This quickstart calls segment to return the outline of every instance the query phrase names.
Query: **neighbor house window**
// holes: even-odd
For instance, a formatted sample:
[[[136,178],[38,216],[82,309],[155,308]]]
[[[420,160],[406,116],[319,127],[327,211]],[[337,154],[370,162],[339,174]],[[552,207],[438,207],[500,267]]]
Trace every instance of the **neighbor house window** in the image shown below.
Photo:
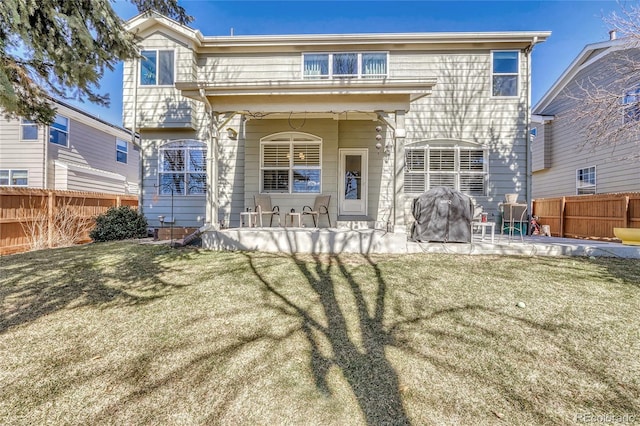
[[[587,168],[577,169],[576,174],[576,191],[578,195],[587,194],[596,194],[596,166],[592,166]]]
[[[261,177],[261,193],[321,193],[321,178],[322,172],[321,151],[322,143],[321,139],[314,136],[300,133],[283,133],[261,139],[261,155],[260,159]]]
[[[383,78],[387,76],[388,64],[388,56],[386,52],[367,52],[363,53],[353,52],[346,52],[342,53],[313,53],[303,54],[303,77],[307,79],[318,78]]]
[[[0,170],[0,186],[28,186],[28,170]]]
[[[159,195],[204,195],[206,191],[206,146],[203,142],[192,140],[180,140],[167,143],[160,148],[159,153]]]
[[[140,53],[142,54],[140,70],[140,85],[173,85],[174,81],[174,51],[170,50],[145,50]]]
[[[519,51],[492,51],[492,95],[496,97],[514,97],[518,95],[519,75]]]
[[[30,120],[22,119],[21,122],[21,140],[38,140],[38,125],[34,121]]]
[[[128,145],[126,141],[121,140],[117,139],[116,142],[116,158],[117,162],[123,163],[127,164],[128,149]]]
[[[624,119],[624,123],[640,121],[640,86],[635,87],[637,88],[625,92],[625,96],[623,97]]]
[[[405,193],[419,194],[436,187],[442,186],[457,190],[468,195],[481,196],[486,195],[486,182],[488,174],[486,157],[487,157],[486,149],[461,147],[428,147],[413,148],[407,147],[405,151],[406,168],[405,173]]]
[[[63,116],[57,115],[54,121],[50,126],[49,139],[50,143],[51,143],[67,147],[68,145],[69,119]]]

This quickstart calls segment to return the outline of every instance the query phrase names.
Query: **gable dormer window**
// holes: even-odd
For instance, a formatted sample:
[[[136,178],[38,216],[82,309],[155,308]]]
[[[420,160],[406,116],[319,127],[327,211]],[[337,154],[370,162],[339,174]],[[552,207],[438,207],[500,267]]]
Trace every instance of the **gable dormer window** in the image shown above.
[[[175,67],[174,58],[174,51],[170,50],[145,50],[141,52],[142,56],[140,66],[140,85],[151,85],[166,86],[174,84]]]
[[[303,78],[308,79],[356,78],[383,78],[387,77],[388,71],[388,54],[385,52],[341,52],[339,53],[307,53],[303,54]]]

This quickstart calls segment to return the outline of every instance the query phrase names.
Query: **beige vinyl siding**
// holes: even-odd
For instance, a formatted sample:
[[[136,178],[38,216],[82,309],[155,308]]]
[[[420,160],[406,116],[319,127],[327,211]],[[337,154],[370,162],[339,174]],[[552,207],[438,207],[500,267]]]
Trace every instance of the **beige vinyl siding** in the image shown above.
[[[239,227],[239,213],[246,210],[246,207],[253,208],[252,203],[245,207],[245,145],[244,140],[246,132],[247,122],[238,115],[233,120],[229,122],[225,129],[230,127],[238,132],[238,137],[235,141],[226,137],[226,131],[223,130],[218,144],[218,165],[219,175],[217,188],[218,204],[219,208],[218,215],[218,222],[225,227]]]
[[[244,81],[267,80],[293,80],[302,78],[302,53],[256,53],[234,54],[222,53],[224,54],[202,55],[198,61],[199,71],[198,79],[202,81]]]
[[[196,106],[196,101],[182,97],[179,91],[172,87],[162,86],[145,86],[139,85],[139,77],[135,74],[140,72],[135,61],[128,61],[124,63],[123,76],[123,122],[125,127],[133,128],[134,122],[133,118],[134,98],[137,92],[137,120],[136,125],[138,129],[147,128],[183,128],[192,129],[196,127],[194,110]],[[192,49],[179,41],[162,32],[155,32],[142,42],[143,50],[173,50],[175,65],[175,81],[193,81],[196,74],[196,56]]]
[[[139,172],[139,152],[134,149],[130,135],[124,132],[107,133],[90,125],[80,121],[69,114],[69,110],[58,109],[60,114],[69,118],[68,147],[48,143],[51,175],[55,182],[60,181],[55,174],[60,172],[59,168],[51,166],[51,161],[61,161],[65,163],[74,164],[123,176],[127,182],[137,183]],[[55,187],[59,189],[81,190],[78,188],[101,188],[100,184],[90,182],[96,179],[100,179],[100,175],[79,173],[76,177],[72,188],[70,179],[66,179],[66,188]],[[116,161],[116,141],[117,137],[127,142],[128,150],[126,164]],[[108,183],[105,187],[106,192],[126,193],[127,189],[124,184],[120,184],[120,189],[113,188],[113,183]],[[105,177],[108,182],[111,178]]]
[[[526,172],[527,162],[526,153],[527,121],[526,103],[527,97],[527,57],[521,52],[520,57],[519,96],[512,98],[495,98],[491,96],[490,50],[467,52],[390,52],[390,72],[393,77],[400,78],[436,76],[437,82],[431,95],[413,102],[406,116],[407,137],[404,145],[422,141],[447,139],[464,141],[489,148],[488,163],[489,178],[486,195],[473,197],[474,201],[495,217],[499,203],[503,201],[505,193],[520,193],[523,200],[526,193]],[[414,195],[407,195],[405,201],[406,220],[411,222],[410,208]]]
[[[566,95],[570,93],[579,94],[574,83],[590,79],[605,88],[613,83],[615,76],[609,67],[610,56],[604,56],[598,61],[581,70],[567,87],[565,92],[556,97],[543,111],[535,111],[542,115],[554,115],[555,119],[545,127],[549,134],[545,141],[550,141],[550,167],[544,170],[536,171],[533,176],[533,197],[538,198],[576,195],[576,170],[596,165],[596,193],[606,193],[640,191],[640,169],[637,161],[624,159],[637,153],[640,148],[637,139],[614,146],[605,146],[597,148],[585,143],[584,136],[579,130],[579,125],[573,121],[571,111],[579,101]],[[612,117],[611,120],[622,119],[622,112],[619,117]],[[640,53],[635,50],[635,57],[640,59]]]
[[[551,124],[536,123],[531,126],[537,130],[537,134],[534,138],[533,136],[531,145],[532,149],[532,171],[535,172],[543,171],[551,166],[551,151],[552,141],[551,134],[552,136]]]
[[[4,116],[0,116],[0,169],[17,170],[28,170],[28,186],[34,188],[44,188],[44,155],[43,142],[45,135],[43,127],[38,127],[38,140],[21,140],[21,130],[20,120],[8,120]]]
[[[264,137],[275,133],[291,131],[303,132],[322,138],[322,183],[321,194],[331,195],[329,210],[333,222],[337,216],[337,180],[338,146],[338,121],[329,119],[315,119],[306,121],[302,127],[295,130],[291,128],[287,120],[251,120],[246,123],[245,158],[245,184],[244,207],[254,208],[254,195],[259,193],[260,171],[260,139]],[[292,208],[299,213],[305,205],[313,206],[316,194],[275,194],[271,194],[272,204],[279,206],[284,220],[284,213],[289,212]],[[240,219],[232,217],[232,226],[236,221]],[[300,124],[297,120],[292,124]]]
[[[394,194],[392,166],[393,168],[392,156],[387,157],[385,162],[384,147],[379,153],[375,147],[377,134],[375,127],[381,123],[368,120],[356,120],[352,121],[341,121],[339,127],[339,148],[368,148],[368,189],[367,208],[368,216],[383,226],[391,218]],[[393,147],[393,131],[386,126],[382,126],[384,131],[380,132],[383,136],[382,145],[389,144]],[[338,171],[336,168],[336,176],[341,180],[343,176],[338,176]]]
[[[160,223],[158,219],[160,215],[167,217],[171,217],[171,207],[172,199],[171,195],[159,195],[158,190],[159,179],[158,174],[158,155],[160,146],[167,142],[182,139],[196,139],[194,132],[159,131],[141,133],[142,143],[142,152],[144,156],[142,183],[143,188],[142,201],[142,210],[148,221],[149,227],[159,227]],[[174,227],[198,227],[203,225],[205,214],[205,196],[183,195],[173,195],[173,215],[175,219]],[[200,216],[202,221],[197,221]]]

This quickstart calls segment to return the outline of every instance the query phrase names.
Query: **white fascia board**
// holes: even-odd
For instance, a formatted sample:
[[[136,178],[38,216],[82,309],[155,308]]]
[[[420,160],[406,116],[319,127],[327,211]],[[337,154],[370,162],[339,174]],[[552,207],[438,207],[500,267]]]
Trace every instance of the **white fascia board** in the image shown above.
[[[389,44],[447,44],[490,43],[520,43],[529,45],[543,42],[550,36],[551,32],[436,32],[432,33],[387,33],[353,34],[301,35],[220,36],[204,36],[204,47],[252,47],[291,46],[303,44],[305,46],[346,45]]]
[[[127,31],[137,35],[142,34],[157,25],[164,27],[174,33],[182,36],[192,41],[194,45],[200,47],[204,39],[203,35],[199,30],[195,30],[176,21],[153,11],[149,11],[138,15],[126,22],[124,27]]]
[[[54,166],[62,168],[77,171],[83,172],[91,175],[104,177],[123,182],[126,181],[126,177],[120,174],[93,168],[84,165],[73,163],[66,162],[59,160],[54,160]]]
[[[624,47],[625,39],[616,39],[587,45],[571,63],[532,109],[532,113],[537,115],[541,114],[544,110],[561,92],[576,75],[581,70],[614,51],[619,50]],[[594,51],[603,48],[607,50],[585,62],[585,58]]]
[[[555,116],[549,115],[544,115],[532,114],[531,117],[531,122],[535,123],[542,124],[555,120]]]
[[[190,92],[194,92],[190,97],[200,97],[200,89],[207,96],[224,95],[228,96],[241,95],[278,95],[351,94],[392,94],[427,95],[431,93],[431,89],[436,83],[436,77],[426,79],[387,79],[383,81],[371,79],[361,79],[311,80],[292,80],[225,82],[176,82],[175,86],[186,95]]]

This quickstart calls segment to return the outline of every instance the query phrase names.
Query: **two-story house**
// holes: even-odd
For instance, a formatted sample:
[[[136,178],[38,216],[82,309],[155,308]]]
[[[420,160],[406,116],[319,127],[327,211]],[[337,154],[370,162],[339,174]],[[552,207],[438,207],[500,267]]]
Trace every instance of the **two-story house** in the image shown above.
[[[125,194],[139,194],[140,156],[139,146],[133,140],[129,130],[111,124],[59,100],[51,100],[57,112],[54,122],[49,126],[43,126],[24,119],[18,120],[10,119],[0,116],[0,186],[20,187]]]
[[[412,221],[411,204],[414,197],[435,186],[448,186],[469,195],[488,212],[495,214],[506,193],[521,193],[521,200],[530,199],[528,151],[531,53],[534,46],[549,37],[549,32],[355,34],[318,35],[208,36],[153,12],[131,18],[126,27],[138,37],[142,59],[124,63],[124,124],[140,133],[143,157],[143,209],[151,225],[158,225],[158,215],[169,216],[172,204],[176,226],[239,226],[241,212],[254,207],[254,195],[267,193],[283,213],[311,205],[318,194],[332,195],[329,210],[332,223],[357,219],[377,228],[405,232]]]
[[[615,193],[640,191],[640,170],[638,163],[640,148],[638,134],[640,115],[640,78],[637,74],[637,65],[640,61],[640,48],[630,48],[626,40],[613,38],[607,41],[587,45],[578,55],[532,110],[532,123],[535,133],[532,144],[533,184],[533,196],[538,199],[574,195]]]

